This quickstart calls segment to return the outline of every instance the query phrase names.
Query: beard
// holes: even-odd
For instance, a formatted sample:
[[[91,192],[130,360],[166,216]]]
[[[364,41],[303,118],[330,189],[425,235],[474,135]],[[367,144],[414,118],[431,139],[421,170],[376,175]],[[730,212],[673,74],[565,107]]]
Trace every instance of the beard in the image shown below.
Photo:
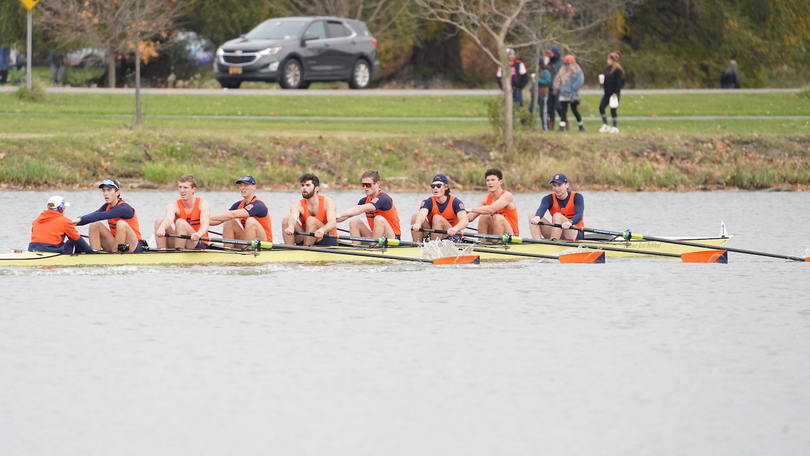
[[[315,195],[315,191],[314,190],[311,192],[302,191],[302,197],[305,199],[309,199]]]

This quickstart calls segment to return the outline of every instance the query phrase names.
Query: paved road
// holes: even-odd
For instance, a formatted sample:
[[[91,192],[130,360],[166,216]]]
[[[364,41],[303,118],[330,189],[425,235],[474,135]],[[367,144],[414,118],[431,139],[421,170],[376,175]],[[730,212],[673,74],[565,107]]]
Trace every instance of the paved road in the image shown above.
[[[346,89],[314,90],[249,89],[160,89],[146,88],[141,90],[144,95],[213,95],[242,96],[247,95],[280,96],[379,96],[401,97],[426,96],[438,97],[461,96],[491,96],[501,94],[500,90],[436,89],[389,90],[385,89],[353,90]],[[631,95],[666,94],[670,95],[687,94],[749,93],[758,93],[797,92],[802,89],[739,89],[735,90],[707,89],[625,89],[622,94]],[[119,88],[112,89],[100,88],[52,87],[45,90],[50,93],[95,94],[134,94],[135,89]],[[598,95],[604,92],[600,89],[588,89],[581,92],[586,95]],[[17,91],[17,86],[4,86],[0,88],[0,93]]]

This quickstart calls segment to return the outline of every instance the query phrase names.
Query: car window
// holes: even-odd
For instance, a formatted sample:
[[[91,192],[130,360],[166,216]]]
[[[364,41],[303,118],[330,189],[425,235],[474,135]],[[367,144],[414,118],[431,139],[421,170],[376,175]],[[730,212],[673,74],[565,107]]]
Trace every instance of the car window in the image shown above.
[[[349,36],[351,33],[343,24],[342,22],[330,21],[327,24],[330,39],[331,38],[336,38]]]
[[[257,40],[275,40],[290,39],[298,37],[302,28],[305,24],[305,21],[268,20],[260,24],[245,35],[246,39]]]
[[[306,31],[304,35],[314,35],[318,37],[318,39],[325,39],[327,36],[326,30],[324,26],[324,21],[316,21],[311,24]]]

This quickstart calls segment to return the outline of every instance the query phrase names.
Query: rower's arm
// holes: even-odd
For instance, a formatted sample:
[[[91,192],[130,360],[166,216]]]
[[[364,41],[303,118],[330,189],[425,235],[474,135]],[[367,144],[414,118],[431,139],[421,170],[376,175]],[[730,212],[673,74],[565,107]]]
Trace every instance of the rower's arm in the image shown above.
[[[302,208],[300,202],[293,204],[290,208],[290,215],[287,220],[287,226],[285,227],[285,231],[288,235],[292,235],[295,231],[295,225],[297,220],[299,220],[302,212]]]
[[[514,201],[512,194],[508,192],[504,192],[496,201],[489,205],[483,205],[484,200],[480,205],[470,210],[471,213],[476,214],[492,214],[507,207],[510,203]]]
[[[219,213],[210,217],[210,226],[215,226],[234,219],[241,218],[246,218],[250,216],[247,210],[243,209],[238,209],[234,210],[230,210]]]
[[[452,228],[459,232],[465,229],[467,226],[469,222],[468,216],[466,211],[461,211],[456,214],[459,220],[457,224],[454,226]]]
[[[324,198],[325,207],[326,215],[326,223],[321,229],[324,233],[328,233],[332,231],[336,228],[337,224],[336,215],[336,205],[334,201],[330,198]]]
[[[166,210],[159,226],[155,230],[155,235],[162,238],[165,233],[166,229],[168,229],[173,221],[174,221],[177,213],[177,203],[171,203],[167,205]]]
[[[428,208],[421,208],[417,213],[413,223],[412,228],[411,226],[412,231],[419,231],[421,228],[429,213]]]
[[[345,211],[336,217],[336,222],[342,222],[350,218],[377,209],[374,205],[370,203],[365,203],[367,204],[357,205],[352,208]]]
[[[201,199],[199,207],[200,209],[200,226],[196,233],[202,238],[208,231],[210,224],[210,204],[205,199]]]

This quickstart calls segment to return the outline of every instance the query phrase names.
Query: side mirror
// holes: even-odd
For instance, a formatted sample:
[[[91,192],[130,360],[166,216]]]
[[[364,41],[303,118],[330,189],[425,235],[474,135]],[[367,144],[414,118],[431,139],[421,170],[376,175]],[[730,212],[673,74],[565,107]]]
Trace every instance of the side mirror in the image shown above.
[[[302,43],[303,42],[320,39],[318,38],[320,37],[314,34],[306,33],[302,39]]]

